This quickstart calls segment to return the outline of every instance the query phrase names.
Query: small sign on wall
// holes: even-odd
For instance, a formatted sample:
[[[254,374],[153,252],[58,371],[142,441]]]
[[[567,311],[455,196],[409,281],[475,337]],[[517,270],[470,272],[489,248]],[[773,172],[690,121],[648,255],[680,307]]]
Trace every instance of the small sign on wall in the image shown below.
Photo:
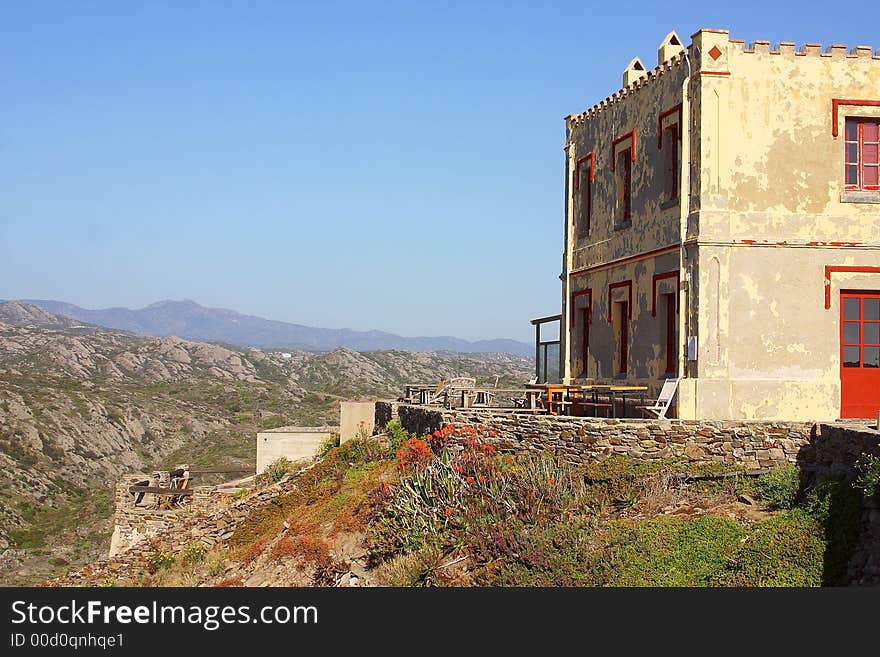
[[[687,361],[697,361],[697,336],[687,336]]]

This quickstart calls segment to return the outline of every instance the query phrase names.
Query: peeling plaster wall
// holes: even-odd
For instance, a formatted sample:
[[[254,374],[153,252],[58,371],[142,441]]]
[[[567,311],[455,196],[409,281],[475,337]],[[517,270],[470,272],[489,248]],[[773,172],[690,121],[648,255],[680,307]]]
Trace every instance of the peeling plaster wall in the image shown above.
[[[819,47],[804,49],[805,55],[796,54],[794,46],[783,46],[772,55],[767,42],[755,42],[754,51],[728,39],[726,34],[703,34],[703,67],[728,75],[701,76],[700,81],[704,107],[700,118],[705,149],[701,170],[703,185],[699,238],[717,240],[742,239],[778,241],[880,242],[880,222],[876,221],[880,209],[876,204],[841,202],[844,179],[844,151],[843,124],[846,116],[880,117],[880,106],[840,107],[838,138],[832,137],[832,98],[880,100],[880,58],[872,57],[869,49],[858,56],[846,56],[846,48],[832,48],[832,53],[822,54]],[[710,64],[705,53],[717,45],[723,54]]]
[[[679,270],[679,255],[677,250],[660,256],[618,266],[579,276],[574,280],[573,291],[575,295],[587,288],[592,288],[591,321],[589,327],[589,348],[586,377],[597,380],[611,380],[617,377],[632,381],[639,380],[653,386],[664,376],[666,362],[665,349],[666,318],[664,312],[662,293],[677,293],[674,279],[665,279],[657,283],[657,314],[652,316],[652,290],[655,274]],[[613,321],[609,322],[609,285],[632,280],[632,316],[629,322],[630,336],[637,336],[636,340],[630,340],[626,375],[619,375],[615,368],[617,348]],[[573,300],[572,347],[571,358],[573,379],[583,378],[583,314],[580,310],[588,306],[588,295],[578,295]],[[610,304],[624,300],[629,301],[629,287],[617,287],[610,293]]]
[[[665,342],[666,318],[662,311],[662,294],[671,292],[678,297],[676,279],[664,279],[657,284],[658,315],[651,316],[654,274],[680,271],[681,212],[679,199],[664,196],[665,151],[658,148],[658,116],[682,103],[682,87],[689,70],[680,52],[625,88],[585,112],[567,118],[567,155],[566,206],[569,210],[566,228],[566,253],[564,277],[569,277],[570,292],[563,299],[563,321],[568,321],[569,331],[562,347],[568,354],[569,378],[602,381],[620,379],[650,385],[652,395],[659,391],[666,367]],[[631,281],[631,316],[629,320],[629,350],[626,374],[619,374],[616,367],[619,344],[615,336],[615,319],[608,321],[609,285]],[[632,137],[622,139],[615,149],[614,141],[634,131],[635,161],[631,163],[631,218],[629,226],[622,228],[616,216],[618,197],[617,171],[611,171],[614,154],[633,146]],[[589,305],[591,312],[589,348],[585,373],[583,353],[583,309]],[[586,231],[584,188],[591,166],[593,171],[590,202],[590,228]],[[666,249],[661,254],[614,266],[604,266],[631,255]],[[684,120],[679,112],[670,111],[659,126],[664,129],[676,124]],[[613,289],[611,301],[629,300],[629,288],[621,286]],[[681,143],[674,144],[681,157]],[[666,133],[666,149],[672,146]],[[592,152],[592,160],[583,161]]]
[[[821,421],[835,420],[840,414],[840,314],[839,295],[841,289],[880,289],[880,275],[860,273],[834,273],[831,282],[831,309],[824,309],[824,265],[830,262],[852,265],[879,265],[875,251],[861,251],[844,254],[838,249],[808,249],[705,246],[698,249],[698,263],[710,263],[700,269],[699,306],[701,320],[696,386],[697,392],[695,416],[708,419],[780,419],[803,420],[812,416]],[[719,283],[715,284],[712,263],[719,262]]]
[[[566,122],[569,166],[569,178],[573,182],[577,161],[591,152],[595,153],[595,171],[592,186],[591,220],[589,234],[577,225],[583,218],[581,190],[571,181],[567,186],[575,225],[571,226],[573,251],[573,271],[643,252],[678,244],[680,240],[680,211],[677,203],[661,208],[663,197],[664,152],[658,149],[658,114],[682,102],[682,85],[687,75],[687,67],[682,57],[678,56],[585,113],[568,117]],[[615,230],[616,171],[612,171],[612,142],[634,129],[636,137],[636,160],[632,164],[632,212],[631,227]],[[628,147],[629,141],[624,140],[619,147]],[[588,162],[581,165],[580,170],[588,169]]]
[[[824,269],[826,265],[880,266],[880,204],[843,202],[844,158],[843,126],[845,115],[880,116],[880,107],[841,107],[838,138],[832,137],[832,98],[880,100],[880,61],[869,48],[847,57],[845,47],[822,48],[807,46],[797,54],[793,44],[771,51],[768,42],[756,42],[750,49],[721,32],[702,32],[694,37],[700,48],[700,147],[694,165],[698,172],[699,201],[689,218],[688,245],[694,264],[694,329],[699,341],[698,360],[689,373],[697,378],[682,389],[682,406],[690,409],[688,416],[708,419],[831,420],[840,417],[839,289],[880,290],[880,274],[835,274],[832,278],[831,309],[824,309]],[[714,47],[718,58],[707,56]]]

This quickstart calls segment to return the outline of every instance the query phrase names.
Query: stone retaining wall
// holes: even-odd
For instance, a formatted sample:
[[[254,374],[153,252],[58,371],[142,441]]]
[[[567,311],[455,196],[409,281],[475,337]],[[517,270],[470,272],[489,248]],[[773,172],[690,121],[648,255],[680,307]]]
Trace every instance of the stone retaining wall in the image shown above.
[[[805,486],[823,477],[854,477],[856,463],[864,452],[880,457],[880,432],[862,424],[828,423],[610,419],[524,414],[485,409],[450,410],[418,406],[377,402],[377,429],[396,415],[408,432],[420,435],[449,423],[457,427],[482,425],[497,434],[486,439],[504,452],[551,452],[572,463],[600,461],[616,454],[642,460],[676,459],[697,462],[727,463],[755,469],[773,468],[792,463],[800,468]],[[880,583],[880,501],[876,497],[863,500],[862,527],[856,548],[848,566],[847,580],[852,584],[873,585]]]
[[[646,420],[557,416],[493,411],[489,409],[450,410],[403,405],[397,409],[401,424],[409,431],[420,435],[427,430],[431,431],[444,424],[452,424],[459,428],[466,425],[484,425],[498,434],[492,440],[500,450],[519,452],[551,452],[570,462],[599,461],[616,454],[644,460],[676,459],[737,464],[757,469],[774,467],[795,462],[801,449],[810,442],[814,429],[812,423],[698,421],[686,420]]]
[[[603,460],[615,454],[643,460],[673,459],[700,462],[728,463],[755,469],[773,468],[795,462],[805,471],[824,476],[853,475],[853,465],[860,454],[865,452],[880,455],[880,432],[858,425],[790,422],[613,419],[504,412],[491,409],[445,409],[398,404],[393,413],[386,402],[377,402],[377,420],[397,415],[405,429],[418,435],[449,423],[457,427],[482,425],[498,434],[490,440],[499,450],[513,452],[551,452],[572,463]]]

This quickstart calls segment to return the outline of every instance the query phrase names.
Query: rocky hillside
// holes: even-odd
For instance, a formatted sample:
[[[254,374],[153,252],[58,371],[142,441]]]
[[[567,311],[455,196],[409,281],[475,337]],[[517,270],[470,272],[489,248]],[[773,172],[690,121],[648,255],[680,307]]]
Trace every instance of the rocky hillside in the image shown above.
[[[326,353],[247,350],[174,338],[147,338],[80,324],[14,301],[0,305],[0,551],[0,582],[23,583],[95,557],[107,549],[110,488],[118,474],[187,462],[209,467],[221,465],[254,467],[254,434],[260,429],[290,424],[317,425],[338,422],[339,399],[399,395],[404,382],[430,381],[468,374],[487,382],[527,380],[533,367],[527,358],[505,355],[386,352],[359,353],[345,348]]]

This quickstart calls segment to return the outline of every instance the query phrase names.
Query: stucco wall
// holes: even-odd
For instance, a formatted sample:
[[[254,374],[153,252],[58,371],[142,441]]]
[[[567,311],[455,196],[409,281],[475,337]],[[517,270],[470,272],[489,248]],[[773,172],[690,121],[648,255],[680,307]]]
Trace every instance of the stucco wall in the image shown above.
[[[700,76],[700,148],[695,154],[699,170],[699,207],[688,217],[688,252],[694,287],[691,330],[699,339],[699,357],[688,372],[698,379],[683,388],[682,407],[685,417],[835,420],[840,414],[839,289],[880,290],[880,274],[834,274],[831,280],[831,309],[825,309],[825,265],[880,265],[880,204],[842,202],[844,173],[843,121],[846,115],[880,116],[880,107],[850,107],[839,112],[839,138],[832,137],[832,98],[880,99],[880,59],[864,48],[847,57],[847,48],[804,47],[798,52],[792,43],[772,52],[767,42],[756,42],[751,49],[720,32],[699,34],[702,54],[701,69],[714,74]],[[720,53],[716,60],[706,55],[716,46]]]
[[[618,377],[615,317],[609,322],[609,306],[621,300],[632,304],[629,326],[631,337],[629,342],[627,371],[623,378],[632,383],[646,384],[652,387],[651,395],[658,391],[666,366],[666,323],[664,294],[672,293],[681,308],[677,278],[654,279],[655,274],[678,272],[679,254],[677,249],[669,253],[580,275],[573,279],[573,298],[570,316],[571,374],[573,378],[584,377],[583,344],[584,337],[582,308],[591,308],[589,323],[589,347],[586,376],[596,380],[609,380]],[[609,286],[627,282],[632,286],[618,286],[609,291]],[[656,315],[652,316],[655,288],[656,292]],[[592,294],[583,294],[588,289]]]
[[[832,98],[880,100],[880,57],[872,57],[872,49],[861,49],[848,56],[846,47],[802,47],[798,53],[793,43],[771,52],[768,42],[743,43],[730,40],[726,33],[701,33],[702,55],[700,70],[719,74],[700,76],[702,152],[700,160],[701,196],[699,218],[699,238],[716,240],[741,239],[780,241],[880,242],[878,205],[841,202],[844,179],[844,152],[843,123],[846,115],[880,117],[880,106],[841,107],[838,118],[839,137],[832,136]],[[715,61],[706,54],[716,45],[722,54]]]
[[[371,436],[375,423],[375,406],[373,402],[342,401],[340,405],[340,444],[363,435]]]
[[[856,251],[844,255],[839,249],[714,246],[703,246],[697,252],[699,278],[698,294],[699,322],[695,328],[699,338],[699,356],[695,369],[696,405],[689,416],[709,419],[750,418],[830,421],[840,417],[840,289],[880,289],[880,274],[834,273],[830,285],[831,308],[825,309],[824,265],[831,263],[878,265],[878,251]]]
[[[566,117],[568,176],[571,180],[569,203],[573,212],[572,239],[573,254],[572,271],[630,255],[676,244],[680,241],[680,210],[677,204],[661,207],[663,200],[663,151],[658,148],[658,114],[682,102],[682,85],[689,70],[680,55],[650,72],[642,79],[583,113]],[[632,227],[615,230],[613,217],[616,200],[616,171],[612,171],[613,141],[634,129],[636,135],[635,160],[632,164]],[[588,234],[579,229],[583,214],[582,195],[574,180],[577,162],[591,152],[595,153],[590,230]],[[628,147],[630,142],[624,140],[620,147]],[[582,172],[588,163],[579,166]]]

